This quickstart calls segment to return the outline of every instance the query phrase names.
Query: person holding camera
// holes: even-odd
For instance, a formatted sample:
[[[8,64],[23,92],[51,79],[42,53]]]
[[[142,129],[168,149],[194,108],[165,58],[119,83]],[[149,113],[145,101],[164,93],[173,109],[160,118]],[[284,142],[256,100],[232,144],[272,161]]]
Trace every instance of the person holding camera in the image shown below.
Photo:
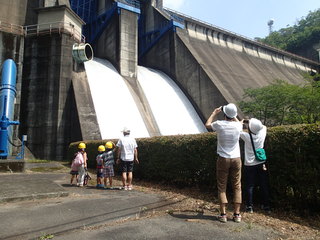
[[[241,165],[242,165],[239,145],[240,133],[242,130],[242,123],[237,118],[237,108],[233,103],[229,103],[228,105],[217,108],[211,114],[206,123],[207,129],[211,129],[217,133],[217,150],[218,158],[216,164],[216,172],[218,192],[218,196],[220,204],[220,214],[218,217],[219,221],[227,223],[226,206],[228,202],[226,193],[228,177],[230,177],[233,191],[233,197],[234,209],[233,220],[236,222],[241,222],[240,207],[242,202],[241,189]],[[216,120],[218,115],[221,111],[224,115],[224,120]]]
[[[267,128],[261,122],[261,121],[255,118],[251,118],[250,120],[247,119],[243,120],[244,126],[248,131],[242,131],[240,135],[241,139],[245,142],[245,149],[244,172],[246,186],[245,188],[246,204],[246,212],[253,213],[253,191],[255,186],[259,184],[262,195],[262,206],[263,210],[270,211],[269,197],[269,193],[268,172],[265,159],[261,160],[260,161],[255,152],[257,148],[258,149],[263,149],[267,131]]]

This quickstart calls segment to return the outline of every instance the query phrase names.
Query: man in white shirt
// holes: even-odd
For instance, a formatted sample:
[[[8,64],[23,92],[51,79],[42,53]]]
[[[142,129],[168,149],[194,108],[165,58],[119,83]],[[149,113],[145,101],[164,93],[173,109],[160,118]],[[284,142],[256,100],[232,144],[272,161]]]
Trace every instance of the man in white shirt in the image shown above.
[[[219,156],[216,165],[216,171],[218,192],[218,196],[220,204],[220,214],[218,217],[219,221],[223,222],[227,222],[226,210],[226,206],[228,202],[226,194],[227,183],[228,181],[228,176],[230,176],[232,185],[233,193],[234,211],[233,220],[236,222],[241,222],[240,207],[242,202],[241,191],[241,164],[239,140],[242,129],[242,123],[236,118],[237,114],[237,107],[232,103],[225,106],[217,108],[211,114],[206,123],[207,128],[217,132],[217,137],[218,141],[217,146],[217,152]],[[224,120],[216,120],[217,116],[220,112],[224,112]]]
[[[136,140],[132,137],[130,135],[130,131],[126,126],[123,130],[123,134],[124,136],[120,138],[116,145],[118,147],[117,156],[117,164],[121,163],[122,177],[123,186],[124,190],[132,190],[133,168],[134,162],[138,164],[139,164],[137,146]]]

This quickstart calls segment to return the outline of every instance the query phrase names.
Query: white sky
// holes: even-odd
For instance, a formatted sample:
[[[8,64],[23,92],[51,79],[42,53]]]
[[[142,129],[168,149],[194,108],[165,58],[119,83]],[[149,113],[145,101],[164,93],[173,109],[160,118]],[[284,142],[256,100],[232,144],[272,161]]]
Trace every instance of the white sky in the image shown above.
[[[164,6],[193,17],[225,29],[250,38],[261,37],[268,36],[269,30],[267,23],[269,19],[274,19],[273,29],[276,30],[287,27],[287,25],[293,26],[299,19],[306,16],[310,11],[314,11],[320,8],[320,0],[232,0],[163,0]]]

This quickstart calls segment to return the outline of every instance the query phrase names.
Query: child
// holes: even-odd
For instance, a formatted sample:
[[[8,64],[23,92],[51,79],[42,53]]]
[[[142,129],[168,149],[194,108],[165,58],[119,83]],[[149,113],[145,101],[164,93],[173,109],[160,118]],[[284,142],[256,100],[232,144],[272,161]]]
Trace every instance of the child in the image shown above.
[[[97,188],[104,188],[104,185],[102,183],[103,173],[104,175],[103,168],[104,160],[103,158],[105,150],[105,147],[102,145],[101,144],[98,148],[98,154],[96,158],[97,166]]]
[[[79,166],[75,164],[75,159],[72,160],[70,175],[71,173],[71,177],[70,184],[73,185],[73,181],[75,177],[76,179],[76,183],[78,183],[78,170]]]
[[[110,141],[109,141],[105,144],[106,148],[106,152],[104,154],[104,183],[106,187],[107,185],[107,178],[109,178],[110,189],[111,188],[112,190],[112,178],[114,175],[114,166],[113,168],[114,162],[114,150],[113,152],[114,147],[114,143]]]
[[[86,144],[84,143],[80,143],[78,146],[78,151],[75,155],[74,163],[77,167],[78,165],[79,181],[77,185],[80,187],[83,187],[85,174],[85,170],[87,167],[87,153],[85,152],[86,146]]]

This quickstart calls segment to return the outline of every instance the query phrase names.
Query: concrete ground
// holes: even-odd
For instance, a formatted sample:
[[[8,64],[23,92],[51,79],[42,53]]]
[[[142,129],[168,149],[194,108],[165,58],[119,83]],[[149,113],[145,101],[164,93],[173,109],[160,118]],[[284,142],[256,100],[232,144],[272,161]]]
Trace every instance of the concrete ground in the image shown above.
[[[0,239],[64,239],[147,239],[275,239],[280,236],[271,229],[257,226],[243,222],[239,224],[229,221],[225,224],[218,222],[214,216],[191,212],[165,212],[173,203],[159,195],[141,192],[136,190],[131,191],[117,190],[106,190],[96,189],[93,185],[82,188],[69,185],[69,175],[65,173],[1,173],[0,178],[0,214],[1,218],[0,231]]]

